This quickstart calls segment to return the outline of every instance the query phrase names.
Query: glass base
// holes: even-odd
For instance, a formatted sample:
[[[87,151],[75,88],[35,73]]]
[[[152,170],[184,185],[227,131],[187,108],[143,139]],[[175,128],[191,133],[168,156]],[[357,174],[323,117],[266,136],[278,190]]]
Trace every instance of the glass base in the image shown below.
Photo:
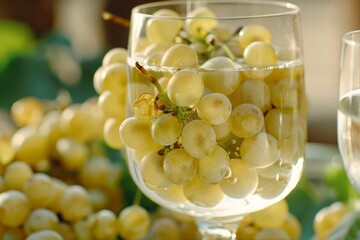
[[[238,219],[234,221],[230,222],[221,222],[209,221],[197,219],[195,219],[195,220],[197,224],[198,228],[203,240],[235,240],[236,238],[236,231],[238,227],[240,220]]]

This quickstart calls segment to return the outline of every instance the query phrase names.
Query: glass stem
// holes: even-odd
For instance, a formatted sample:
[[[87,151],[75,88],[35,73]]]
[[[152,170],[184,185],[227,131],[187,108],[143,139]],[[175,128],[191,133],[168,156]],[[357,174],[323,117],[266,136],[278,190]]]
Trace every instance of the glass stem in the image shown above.
[[[239,221],[229,222],[220,222],[201,220],[196,220],[197,225],[200,233],[202,237],[202,240],[235,240],[236,238],[236,231],[238,227]]]

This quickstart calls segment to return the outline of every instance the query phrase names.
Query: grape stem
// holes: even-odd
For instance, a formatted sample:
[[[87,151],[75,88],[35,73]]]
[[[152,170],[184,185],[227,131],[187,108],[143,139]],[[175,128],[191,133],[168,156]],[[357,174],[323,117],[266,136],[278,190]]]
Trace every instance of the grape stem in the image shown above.
[[[160,94],[161,92],[162,94],[163,90],[161,86],[155,77],[150,74],[140,63],[136,62],[135,61],[135,65],[138,70],[153,84],[154,84]]]
[[[130,27],[130,21],[128,20],[113,14],[113,13],[106,11],[105,10],[102,14],[102,18],[107,21],[110,21],[118,25],[128,28]]]

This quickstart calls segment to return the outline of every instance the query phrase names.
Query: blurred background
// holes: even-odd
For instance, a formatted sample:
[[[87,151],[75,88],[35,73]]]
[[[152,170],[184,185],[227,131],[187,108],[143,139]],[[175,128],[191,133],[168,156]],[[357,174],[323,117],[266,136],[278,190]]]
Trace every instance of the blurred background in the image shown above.
[[[118,0],[35,0],[31,1],[21,0],[0,0],[0,107],[7,107],[15,100],[22,96],[33,95],[46,98],[55,96],[59,87],[66,88],[72,94],[75,101],[80,101],[95,94],[92,85],[92,78],[95,71],[100,65],[101,59],[107,50],[116,47],[127,47],[127,41],[128,29],[103,20],[101,14],[105,9],[129,20],[131,8],[141,3],[150,2],[149,0],[124,1]],[[308,121],[309,133],[309,142],[336,143],[336,116],[338,76],[338,63],[341,35],[348,31],[360,28],[360,19],[358,13],[360,9],[360,1],[356,0],[289,0],[289,2],[299,5],[301,9],[301,13],[304,44],[306,88],[310,104]]]

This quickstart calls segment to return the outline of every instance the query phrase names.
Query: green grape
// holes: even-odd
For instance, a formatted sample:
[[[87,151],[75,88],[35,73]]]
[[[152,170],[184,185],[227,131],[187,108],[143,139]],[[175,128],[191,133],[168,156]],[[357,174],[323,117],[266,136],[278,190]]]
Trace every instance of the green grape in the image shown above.
[[[99,211],[104,209],[108,206],[109,202],[109,198],[107,192],[104,190],[97,188],[88,188],[87,190],[88,192],[90,201],[92,208],[93,211]]]
[[[302,229],[300,221],[291,213],[289,212],[283,224],[281,225],[281,229],[282,229],[289,235],[290,239],[295,240],[301,239],[300,238]]]
[[[11,107],[11,116],[13,120],[17,125],[18,126],[22,127],[27,125],[31,125],[39,123],[43,117],[44,113],[44,107],[42,101],[34,97],[25,97],[20,99],[19,99],[14,102]]]
[[[271,34],[268,29],[263,26],[254,24],[250,24],[243,27],[239,33],[239,43],[241,48],[244,49],[250,44],[257,41],[265,42],[266,43],[271,44],[272,40]]]
[[[9,228],[5,230],[2,236],[2,239],[5,240],[21,240],[26,239],[26,234],[25,234],[23,229],[20,225],[20,227],[13,228]],[[1,237],[1,232],[0,235]]]
[[[79,177],[79,181],[81,185],[87,188],[100,188],[105,187],[105,179],[110,175],[111,171],[111,167],[112,167],[109,159],[105,156],[91,156],[86,162],[81,169],[80,168],[78,173]]]
[[[31,167],[25,162],[21,161],[16,161],[7,165],[3,174],[3,178],[4,184],[7,189],[20,190],[22,191],[24,186],[25,182],[33,176],[33,171]]]
[[[176,184],[181,185],[185,184],[191,180],[195,174],[196,166],[195,159],[191,156],[182,148],[177,148],[179,149],[174,149],[167,153],[164,159],[163,168],[165,175],[171,182]]]
[[[193,179],[188,183],[183,186],[183,190],[184,194],[187,199],[187,200],[196,205],[203,207],[212,207],[216,205],[222,201],[224,197],[224,195],[220,188],[218,184],[211,184],[203,182],[199,177],[195,175]]]
[[[136,205],[132,205],[123,209],[120,213],[118,217],[118,231],[121,237],[125,239],[134,240],[143,239],[147,233],[150,227],[151,221],[150,215],[147,210],[140,206]]]
[[[242,159],[246,161],[251,165],[256,167],[263,168],[269,166],[278,160],[280,156],[279,142],[273,136],[263,132],[261,132],[251,138],[247,138],[243,140],[240,146],[240,155]]]
[[[199,73],[195,71],[186,69],[177,72],[170,78],[167,87],[167,93],[170,100],[176,105],[182,107],[187,107],[197,103],[203,94],[204,90],[204,83]]]
[[[215,131],[213,129],[211,125],[201,120],[194,120],[189,122],[183,127],[181,135],[181,141],[182,145],[187,153],[194,157],[199,158],[205,157],[211,153],[217,144],[216,139]]]
[[[263,113],[271,109],[271,103],[270,90],[268,86],[264,81],[260,80],[247,80],[242,83],[239,88],[239,95],[240,103],[248,103],[256,105]]]
[[[199,178],[203,181],[207,183],[217,183],[221,181],[229,171],[229,163],[230,159],[228,154],[225,149],[224,149],[218,145],[216,145],[211,153],[204,157],[198,159],[197,164],[197,170]]]
[[[47,207],[51,201],[53,190],[52,180],[49,175],[48,175],[44,173],[34,173],[32,177],[27,180],[24,185],[23,191],[27,196],[29,200],[29,201],[34,208]]]
[[[15,151],[12,145],[11,146],[11,141],[0,136],[0,163],[4,165],[6,165],[10,163],[14,159],[15,155]]]
[[[57,232],[53,230],[42,230],[35,232],[27,236],[26,240],[64,240],[62,236]]]
[[[0,193],[0,223],[7,227],[17,227],[22,225],[26,220],[30,212],[30,203],[28,197],[24,193],[17,190],[10,190]]]
[[[105,55],[102,60],[102,66],[107,66],[116,63],[122,63],[126,64],[127,62],[127,55],[128,57],[127,49],[117,47],[109,50]]]
[[[51,179],[52,183],[52,190],[50,198],[50,200],[47,207],[57,213],[59,213],[60,212],[61,200],[68,186],[68,185],[63,182],[63,181],[57,178],[53,178]]]
[[[103,129],[103,138],[105,143],[110,147],[114,149],[121,149],[125,147],[125,146],[120,137],[119,129],[122,121],[113,118],[110,118],[106,119]]]
[[[59,220],[57,214],[52,211],[45,208],[39,208],[32,210],[32,211],[25,222],[23,227],[26,234],[29,235],[34,232],[36,232],[42,230],[54,230],[54,231],[58,230],[59,224]]]
[[[177,44],[167,49],[161,61],[161,65],[162,67],[175,68],[197,68],[198,66],[198,57],[196,52],[190,46],[183,44]]]
[[[279,181],[275,178],[270,178],[262,177],[259,173],[259,180],[258,187],[256,191],[256,194],[265,199],[273,199],[280,195],[284,190],[287,186],[287,184],[283,184],[283,182]]]
[[[121,123],[120,128],[120,136],[122,141],[127,147],[138,150],[147,149],[148,149],[152,146],[154,146],[159,145],[152,139],[151,132],[151,123],[142,121],[139,120],[134,117],[129,117]]]
[[[232,107],[230,100],[224,95],[219,93],[210,93],[200,98],[200,99],[197,105],[197,112],[200,119],[213,125],[216,125],[224,123],[230,116],[231,115]]]
[[[287,163],[282,161],[276,161],[275,163],[267,167],[259,169],[258,170],[259,175],[265,178],[270,179],[275,179],[280,183],[287,185],[290,179],[292,171],[292,164]]]
[[[105,209],[100,211],[99,211],[94,214],[91,226],[92,236],[96,239],[116,239],[117,233],[117,218],[114,212]]]
[[[42,120],[38,128],[38,132],[43,135],[47,136],[48,143],[52,151],[58,139],[60,139],[63,135],[63,131],[62,131],[60,122],[61,120],[61,111],[57,110],[54,110],[47,113]]]
[[[231,115],[231,125],[232,127],[231,132],[238,137],[243,138],[248,138],[254,136],[262,130],[264,126],[264,117],[261,111],[258,107],[253,104],[246,103],[238,106],[234,109]]]
[[[277,61],[275,49],[273,48],[271,44],[266,43],[257,41],[250,44],[244,49],[244,59],[246,63],[253,67],[262,67],[273,66],[277,64]]]
[[[151,132],[152,137],[156,143],[163,145],[171,145],[177,142],[178,138],[180,137],[181,131],[181,125],[177,118],[173,116],[170,114],[165,114],[152,121]]]
[[[80,220],[76,222],[72,223],[73,228],[76,239],[81,240],[91,240],[93,239],[91,229],[90,223],[89,223],[88,219],[84,219],[86,220]]]
[[[205,7],[198,7],[191,11],[191,12],[186,16],[190,18],[185,21],[185,29],[189,34],[200,38],[204,38],[210,31],[218,25],[218,21],[215,19],[216,17],[214,13],[209,9]]]
[[[313,229],[317,238],[320,239],[327,239],[328,235],[329,232],[343,220],[345,216],[349,213],[349,209],[347,207],[343,202],[335,201],[335,202],[328,206],[324,207],[317,212],[314,218],[313,225]]]
[[[258,186],[258,177],[256,169],[254,168],[246,162],[240,159],[232,159],[229,164],[230,172],[231,173],[229,177],[224,179],[220,182],[220,187],[223,192],[228,196],[234,198],[245,198],[248,196],[253,194],[256,190]]]
[[[186,199],[183,193],[183,190],[181,185],[173,184],[169,186],[169,187],[161,189],[156,189],[154,190],[157,195],[158,195],[162,198],[169,201],[178,203],[182,203],[186,201]]]
[[[213,92],[217,92],[225,95],[229,95],[237,89],[241,82],[240,76],[238,72],[234,70],[237,66],[230,58],[222,56],[218,56],[210,59],[205,62],[200,68],[206,70],[201,73],[205,86]]]
[[[104,91],[99,97],[98,101],[98,105],[101,110],[101,111],[105,118],[115,118],[121,120],[125,119],[125,100],[123,96],[113,92],[109,91]]]
[[[280,141],[284,139],[290,138],[292,136],[296,136],[297,127],[296,123],[295,114],[293,111],[289,110],[284,110],[277,108],[273,108],[275,109],[272,109],[266,114],[265,119],[265,127],[266,131]]]
[[[149,232],[149,239],[154,240],[169,240],[167,239],[180,240],[181,238],[181,233],[177,223],[174,219],[167,217],[161,217],[163,218],[158,218],[153,221],[151,228]]]
[[[276,107],[281,108],[293,108],[299,105],[299,101],[300,91],[298,82],[295,79],[291,78],[286,78],[278,80],[275,84],[274,84],[270,87],[271,99],[272,104]]]
[[[271,239],[282,240],[291,240],[288,234],[283,230],[279,228],[268,228],[270,229],[265,229],[261,230],[255,235],[254,240],[267,240]]]
[[[107,90],[115,93],[122,94],[127,84],[127,65],[124,63],[114,63],[112,64],[103,66],[100,73],[99,88],[103,90],[103,91]]]
[[[181,25],[179,27],[179,23],[181,24],[180,20],[166,18],[163,16],[167,16],[165,15],[153,15],[156,16],[161,16],[165,18],[153,18],[152,18],[147,21],[146,26],[146,35],[150,42],[153,42],[157,44],[169,44],[173,43],[180,29]],[[176,17],[175,15],[171,17]]]
[[[23,161],[27,163],[31,166],[34,167],[40,162],[44,160],[48,159],[49,152],[48,147],[48,142],[46,136],[38,132],[36,126],[28,126],[20,128],[16,131],[12,138],[11,143],[16,152],[15,159]]]
[[[213,128],[215,132],[216,136],[216,141],[220,142],[221,141],[225,140],[231,133],[231,120],[229,117],[227,120],[220,124],[216,125],[212,125]]]
[[[141,175],[145,184],[151,189],[164,188],[168,187],[172,184],[171,182],[166,176],[164,172],[163,166],[164,160],[164,156],[159,155],[157,151],[154,151],[149,153],[145,155],[141,161],[140,166]]]
[[[80,220],[87,216],[88,216],[91,211],[91,206],[89,196],[86,190],[82,186],[78,185],[73,185],[68,187],[64,193],[63,197],[61,198],[60,207],[60,211],[62,216],[64,220],[71,222],[75,222]]]
[[[103,85],[102,84],[101,72],[103,68],[104,67],[99,67],[95,72],[93,76],[93,85],[94,89],[98,95],[99,94],[100,94],[105,91],[105,89]]]
[[[250,216],[253,221],[255,225],[261,228],[278,228],[285,222],[289,212],[289,209],[288,204],[286,200],[280,200],[280,201],[268,207],[256,212],[251,213]]]
[[[94,120],[94,116],[85,108],[80,104],[72,104],[64,109],[61,114],[60,125],[64,135],[69,137],[73,137],[79,140],[84,142],[89,141],[95,137],[96,137],[95,131],[91,131],[91,129],[97,128],[96,122]]]
[[[83,142],[77,139],[69,137],[64,137],[60,139],[59,139],[56,144],[56,152],[60,162],[66,169],[71,170],[77,170],[81,168],[85,163],[86,162],[89,155],[89,150],[86,144]]]

